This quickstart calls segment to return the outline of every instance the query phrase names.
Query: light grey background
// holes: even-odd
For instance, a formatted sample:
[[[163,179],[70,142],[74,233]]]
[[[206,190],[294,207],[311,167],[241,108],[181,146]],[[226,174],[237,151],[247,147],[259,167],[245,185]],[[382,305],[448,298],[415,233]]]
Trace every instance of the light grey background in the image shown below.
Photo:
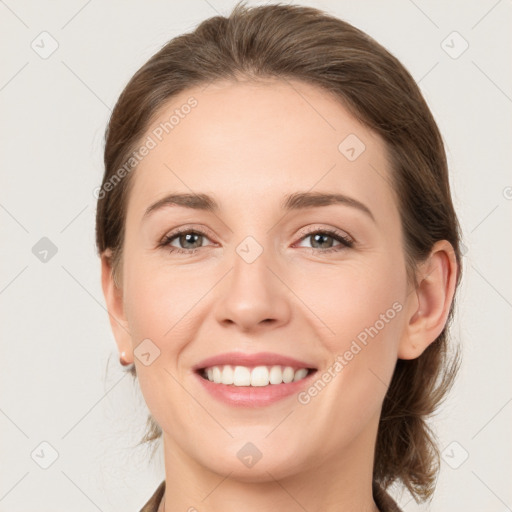
[[[134,72],[170,38],[192,29],[198,22],[217,13],[228,14],[235,2],[215,0],[135,2],[83,0],[45,2],[0,0],[1,66],[0,70],[1,148],[0,222],[2,231],[0,281],[1,334],[0,409],[0,512],[137,511],[164,477],[161,452],[150,466],[146,450],[132,448],[143,432],[147,409],[138,389],[121,371],[101,292],[99,264],[94,245],[95,188],[101,183],[103,132],[116,98]],[[396,495],[405,510],[508,512],[512,508],[510,427],[512,414],[510,316],[512,305],[510,216],[512,205],[511,147],[512,75],[510,65],[512,6],[510,0],[460,1],[310,1],[297,3],[321,8],[363,29],[397,56],[419,83],[446,140],[454,199],[465,235],[464,278],[451,335],[463,346],[464,360],[456,387],[434,422],[444,453],[442,469],[433,503],[419,507],[408,494]],[[54,256],[42,238],[47,237],[58,250]],[[45,470],[41,466],[51,462],[54,449],[59,457]]]

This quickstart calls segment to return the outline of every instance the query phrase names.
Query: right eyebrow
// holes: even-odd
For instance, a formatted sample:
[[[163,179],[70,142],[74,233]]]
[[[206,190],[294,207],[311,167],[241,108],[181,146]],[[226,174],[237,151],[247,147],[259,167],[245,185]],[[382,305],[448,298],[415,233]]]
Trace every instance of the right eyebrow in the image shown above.
[[[147,208],[143,217],[145,218],[155,211],[165,207],[175,205],[198,210],[202,210],[214,212],[218,212],[219,208],[217,202],[212,197],[205,194],[194,194],[185,193],[181,194],[170,194],[159,200]]]

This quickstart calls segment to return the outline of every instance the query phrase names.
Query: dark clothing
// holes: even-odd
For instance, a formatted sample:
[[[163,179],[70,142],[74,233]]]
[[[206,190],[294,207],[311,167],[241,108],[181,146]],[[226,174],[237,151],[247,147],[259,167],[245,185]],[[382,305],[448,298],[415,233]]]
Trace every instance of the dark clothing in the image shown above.
[[[373,496],[376,504],[381,512],[402,512],[394,500],[383,490],[376,484],[374,482],[373,489]],[[157,512],[159,506],[165,490],[165,479],[158,487],[147,503],[143,507],[139,512]]]

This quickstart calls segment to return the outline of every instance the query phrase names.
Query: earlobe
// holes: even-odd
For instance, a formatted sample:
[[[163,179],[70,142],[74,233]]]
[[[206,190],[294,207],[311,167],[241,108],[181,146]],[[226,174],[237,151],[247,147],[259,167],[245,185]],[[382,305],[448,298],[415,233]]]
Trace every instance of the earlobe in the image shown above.
[[[445,327],[455,291],[458,269],[456,258],[452,245],[446,240],[437,241],[426,261],[421,264],[418,270],[419,277],[417,288],[410,294],[407,309],[409,319],[399,346],[398,359],[413,359],[419,357],[428,346],[437,339]]]
[[[102,288],[109,316],[109,319],[113,334],[115,338],[119,353],[123,354],[123,360],[129,364],[133,362],[133,354],[130,334],[128,328],[128,324],[125,317],[123,302],[123,295],[122,291],[115,282],[112,270],[112,253],[110,249],[106,249],[101,255],[101,274]]]

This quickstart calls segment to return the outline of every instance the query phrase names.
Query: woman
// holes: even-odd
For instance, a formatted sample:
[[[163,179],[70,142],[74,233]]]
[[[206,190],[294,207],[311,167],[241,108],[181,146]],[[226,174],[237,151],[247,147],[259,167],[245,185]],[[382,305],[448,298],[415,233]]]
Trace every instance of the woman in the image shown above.
[[[457,358],[447,359],[447,331],[461,274],[458,221],[451,200],[445,152],[437,126],[413,78],[395,58],[363,32],[314,8],[274,5],[249,8],[238,4],[228,18],[218,16],[205,21],[194,32],[172,39],[135,74],[117,101],[106,133],[105,174],[98,195],[97,244],[102,264],[102,285],[121,361],[138,380],[151,414],[145,441],[163,440],[165,479],[141,511],[245,510],[382,511],[400,510],[385,490],[394,482],[402,483],[419,502],[431,498],[438,469],[438,450],[426,421],[449,388],[457,369]]]

